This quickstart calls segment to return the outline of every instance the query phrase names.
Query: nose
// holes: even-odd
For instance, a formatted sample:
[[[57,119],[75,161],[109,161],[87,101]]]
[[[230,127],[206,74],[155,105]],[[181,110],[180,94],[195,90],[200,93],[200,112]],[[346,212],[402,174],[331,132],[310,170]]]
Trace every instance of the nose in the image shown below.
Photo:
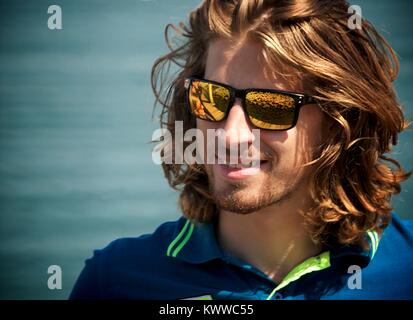
[[[242,107],[241,99],[237,98],[234,103],[234,104],[230,110],[228,115],[224,123],[225,137],[225,143],[228,148],[234,147],[239,145],[242,143],[253,143],[255,138],[253,134],[251,126],[248,119],[247,120],[247,115]]]

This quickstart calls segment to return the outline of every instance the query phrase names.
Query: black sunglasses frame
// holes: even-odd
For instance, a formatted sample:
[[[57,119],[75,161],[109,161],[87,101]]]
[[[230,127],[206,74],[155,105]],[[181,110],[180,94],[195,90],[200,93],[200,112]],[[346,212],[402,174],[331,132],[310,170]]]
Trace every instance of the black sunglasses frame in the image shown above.
[[[294,118],[291,126],[282,129],[278,129],[260,128],[251,123],[251,125],[258,128],[262,130],[275,131],[283,131],[288,130],[294,127],[298,120],[299,112],[301,107],[308,104],[316,103],[316,100],[313,96],[294,92],[269,89],[256,88],[238,89],[222,83],[197,77],[190,77],[185,79],[184,84],[186,95],[187,104],[191,113],[196,117],[192,110],[190,106],[189,91],[192,81],[201,81],[206,82],[212,84],[221,86],[229,90],[230,94],[230,98],[229,105],[222,120],[216,121],[208,119],[201,119],[210,122],[220,122],[226,119],[230,111],[234,104],[236,98],[240,98],[242,101],[242,107],[247,116],[249,121],[251,122],[246,106],[246,102],[245,101],[247,93],[254,91],[254,92],[267,93],[274,93],[283,94],[290,97],[294,99]]]

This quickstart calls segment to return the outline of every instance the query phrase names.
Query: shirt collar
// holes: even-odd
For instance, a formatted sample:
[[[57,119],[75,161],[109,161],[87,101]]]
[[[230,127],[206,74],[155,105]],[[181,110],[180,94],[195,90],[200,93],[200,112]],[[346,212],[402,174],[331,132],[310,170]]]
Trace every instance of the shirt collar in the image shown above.
[[[340,266],[347,270],[348,266],[352,265],[356,265],[364,268],[370,263],[374,256],[378,248],[380,237],[378,233],[374,230],[370,230],[365,233],[364,237],[368,244],[368,250],[365,250],[361,247],[357,245],[340,245],[335,248],[330,250],[331,262],[332,264]]]
[[[166,255],[182,260],[189,263],[198,264],[210,261],[216,259],[224,259],[226,255],[219,246],[216,236],[215,228],[213,223],[203,223],[193,222],[182,216],[179,220],[172,239],[167,249]],[[351,265],[357,265],[363,268],[367,266],[373,258],[378,246],[380,239],[376,231],[367,231],[365,235],[367,241],[369,245],[370,250],[364,250],[359,246],[353,245],[339,246],[330,250],[331,265],[341,265],[344,269]]]
[[[197,264],[206,262],[215,259],[224,257],[224,253],[221,249],[217,241],[214,225],[213,223],[203,223],[193,222],[182,216],[178,221],[178,226],[174,233],[173,239],[170,243],[167,250],[166,255],[191,263]]]

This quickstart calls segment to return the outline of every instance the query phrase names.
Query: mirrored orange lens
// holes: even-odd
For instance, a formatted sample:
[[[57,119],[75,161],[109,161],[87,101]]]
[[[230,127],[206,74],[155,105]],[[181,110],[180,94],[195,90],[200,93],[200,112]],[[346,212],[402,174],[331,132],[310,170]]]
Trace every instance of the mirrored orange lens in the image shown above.
[[[246,98],[245,97],[247,111],[251,122],[259,128],[273,130],[285,130],[290,128],[293,126],[295,118],[295,102],[293,98],[287,95],[278,93],[252,91],[247,93]]]
[[[195,116],[201,119],[212,121],[221,121],[224,117],[230,101],[230,92],[227,88],[206,82],[197,80],[192,80],[189,90],[189,102],[191,110]]]

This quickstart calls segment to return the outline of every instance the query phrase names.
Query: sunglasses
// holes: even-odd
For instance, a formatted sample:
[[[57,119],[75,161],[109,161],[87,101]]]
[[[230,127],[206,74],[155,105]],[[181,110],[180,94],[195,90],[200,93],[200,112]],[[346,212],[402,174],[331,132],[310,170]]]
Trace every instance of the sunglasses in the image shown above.
[[[184,83],[187,98],[187,102],[191,112],[197,118],[213,122],[218,122],[224,120],[227,116],[236,98],[242,99],[242,106],[249,119],[254,126],[261,129],[270,130],[287,130],[295,126],[296,124],[301,106],[317,102],[312,96],[291,92],[267,89],[237,89],[225,84],[213,81],[192,77],[186,79]]]

